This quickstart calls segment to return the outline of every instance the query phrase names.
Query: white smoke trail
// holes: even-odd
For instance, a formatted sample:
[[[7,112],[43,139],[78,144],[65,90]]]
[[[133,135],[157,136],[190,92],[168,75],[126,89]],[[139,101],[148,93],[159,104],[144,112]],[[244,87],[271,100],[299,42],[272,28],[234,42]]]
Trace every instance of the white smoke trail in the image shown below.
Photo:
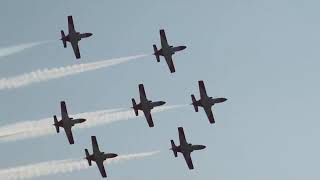
[[[9,56],[9,55],[17,53],[30,48],[41,45],[46,44],[51,42],[53,41],[39,41],[41,42],[37,42],[22,44],[14,46],[12,46],[4,48],[0,48],[0,57],[2,57]]]
[[[46,81],[53,79],[61,78],[67,76],[78,74],[82,72],[90,71],[115,65],[127,62],[134,59],[141,58],[146,56],[148,55],[139,55],[135,56],[132,56],[126,57],[107,60],[95,62],[94,63],[78,64],[64,67],[49,69],[38,70],[28,73],[13,77],[5,78],[0,79],[0,90],[7,89],[17,88],[23,86],[30,85],[30,84],[39,82]]]
[[[92,167],[97,167],[95,166],[89,166],[87,160],[83,159],[79,160],[80,159],[69,159],[65,160],[62,160],[46,162],[17,167],[4,169],[0,170],[0,179],[13,180],[26,179],[50,175],[61,173],[66,173],[71,172],[78,171]],[[121,155],[115,158],[111,159],[107,159],[103,164],[107,165],[111,163],[116,163],[130,160],[143,158],[155,155],[161,151],[154,151],[152,152],[139,153],[135,154]],[[99,173],[98,169],[96,173]]]
[[[0,142],[14,141],[19,140],[30,138],[43,136],[57,133],[53,124],[53,118],[46,118],[40,120],[34,121],[30,121],[7,125],[0,127]],[[110,112],[110,110],[103,110],[99,111],[86,113],[82,113],[69,116],[76,118],[84,118],[88,120],[83,123],[73,126],[73,130],[78,129],[88,128],[100,125],[107,124],[123,120],[128,120],[136,117],[133,110],[122,111],[118,112]],[[154,109],[152,112],[155,113],[186,106],[184,105],[173,105],[171,106],[162,106]],[[143,116],[143,113],[140,113],[139,117]]]

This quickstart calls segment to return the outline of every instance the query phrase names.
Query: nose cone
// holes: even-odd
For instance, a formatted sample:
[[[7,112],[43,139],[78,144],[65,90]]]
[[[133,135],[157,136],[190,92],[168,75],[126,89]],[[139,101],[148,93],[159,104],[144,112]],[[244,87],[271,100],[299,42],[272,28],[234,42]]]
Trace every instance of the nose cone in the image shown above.
[[[85,38],[89,37],[93,35],[92,33],[83,33],[85,34],[81,34],[81,38]]]
[[[79,119],[79,122],[82,123],[86,121],[86,119]]]
[[[114,158],[118,156],[117,154],[112,153],[108,153],[107,156],[107,158]]]
[[[207,146],[201,145],[199,145],[199,149],[205,149],[206,147]]]
[[[167,102],[162,101],[160,101],[160,105],[163,105]]]
[[[183,50],[187,48],[187,46],[181,46],[181,50]]]
[[[227,99],[225,98],[217,98],[216,100],[215,98],[215,103],[221,103],[227,101]]]
[[[227,98],[221,98],[222,102],[228,101],[227,100]]]

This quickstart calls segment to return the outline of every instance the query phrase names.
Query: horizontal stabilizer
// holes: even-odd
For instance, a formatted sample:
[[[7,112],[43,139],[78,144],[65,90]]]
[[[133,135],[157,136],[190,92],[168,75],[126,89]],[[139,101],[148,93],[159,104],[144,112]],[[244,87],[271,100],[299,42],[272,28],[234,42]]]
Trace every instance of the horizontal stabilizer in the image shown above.
[[[90,155],[88,149],[85,149],[86,158],[88,162],[89,166],[93,165],[92,164],[90,157]]]
[[[173,152],[175,157],[177,157],[178,156],[176,148],[177,148],[173,140],[171,140],[171,147],[172,145],[171,149]]]
[[[138,108],[136,107],[137,105],[134,98],[132,98],[132,102],[133,106],[132,107],[134,110],[136,116],[138,116]]]
[[[195,112],[198,112],[198,107],[196,99],[194,95],[192,93],[191,97],[192,99],[192,104],[195,110]]]
[[[58,132],[59,134],[59,123],[57,119],[56,115],[54,115],[54,124],[53,125],[55,126],[57,134]]]
[[[63,43],[64,48],[66,48],[67,47],[66,38],[65,34],[63,30],[61,30],[61,39]]]
[[[157,62],[160,62],[160,59],[158,50],[155,44],[154,46],[153,44],[154,54],[156,57]]]

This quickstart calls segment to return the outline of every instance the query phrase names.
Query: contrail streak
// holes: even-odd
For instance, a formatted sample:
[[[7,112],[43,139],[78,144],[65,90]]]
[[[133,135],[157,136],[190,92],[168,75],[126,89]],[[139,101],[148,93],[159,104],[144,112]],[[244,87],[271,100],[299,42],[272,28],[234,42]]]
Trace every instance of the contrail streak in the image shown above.
[[[0,179],[13,180],[26,179],[38,177],[55,174],[72,172],[87,169],[93,167],[97,167],[94,165],[89,167],[87,160],[83,159],[68,159],[62,160],[52,161],[34,164],[17,167],[4,169],[0,170]],[[158,154],[161,151],[154,151],[152,152],[139,153],[135,154],[121,155],[115,158],[111,159],[107,159],[104,163],[106,165],[113,163],[117,163],[135,159],[139,159]],[[97,175],[99,172],[97,169]]]
[[[46,69],[38,70],[28,73],[12,77],[0,79],[0,90],[16,88],[29,85],[34,83],[51,80],[52,79],[56,79],[72,75],[78,74],[83,72],[90,71],[115,65],[124,63],[134,59],[141,58],[146,56],[148,55],[138,55],[136,56],[132,56],[113,59],[95,62],[93,63],[78,64],[64,67],[50,69]]]
[[[30,121],[7,125],[0,127],[0,142],[4,142],[20,140],[30,138],[43,136],[52,134],[56,134],[55,127],[51,124],[53,124],[53,118],[47,118],[35,121]],[[114,122],[136,118],[135,113],[131,110],[115,112],[110,112],[110,110],[102,110],[100,111],[90,112],[86,113],[82,113],[69,116],[75,118],[84,118],[88,120],[83,123],[77,124],[72,128],[73,130],[78,129],[88,128],[100,125],[108,124]],[[174,105],[170,106],[162,106],[154,109],[152,112],[155,113],[177,108],[183,107],[186,105]],[[140,113],[139,117],[143,116],[143,113]]]
[[[0,48],[0,57],[2,57],[9,56],[9,55],[17,53],[30,48],[41,45],[46,44],[51,42],[53,41],[39,41],[41,42],[37,42],[22,44],[14,46],[12,46],[4,48]]]

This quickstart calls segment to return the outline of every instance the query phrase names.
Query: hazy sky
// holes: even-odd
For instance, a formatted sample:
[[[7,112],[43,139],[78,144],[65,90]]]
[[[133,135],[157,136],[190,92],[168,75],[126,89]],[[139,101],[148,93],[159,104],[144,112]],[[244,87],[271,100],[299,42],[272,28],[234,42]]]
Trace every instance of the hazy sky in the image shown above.
[[[0,58],[0,77],[9,77],[39,69],[50,68],[141,54],[152,53],[152,44],[160,44],[159,29],[165,28],[169,43],[173,45],[186,45],[187,49],[174,55],[176,73],[170,74],[164,61],[157,63],[155,57],[150,56],[124,64],[108,68],[10,90],[0,90],[1,103],[0,108],[1,125],[50,117],[55,114],[60,115],[59,102],[65,99],[70,114],[106,109],[131,107],[131,97],[138,98],[138,83],[144,83],[148,97],[153,100],[163,100],[170,104],[190,104],[190,94],[194,93],[199,98],[197,80],[204,80],[209,96],[229,98],[225,103],[216,105],[214,109],[216,124],[210,125],[202,109],[196,114],[191,106],[154,115],[155,128],[149,128],[143,118],[129,120],[94,128],[84,129],[74,131],[76,145],[69,146],[64,133],[38,138],[0,144],[1,154],[0,169],[47,161],[84,157],[84,148],[91,148],[90,135],[97,135],[101,151],[123,154],[160,150],[160,154],[145,159],[109,165],[106,169],[110,179],[117,180],[131,179],[148,180],[176,179],[231,180],[237,179],[252,180],[296,180],[300,179],[315,180],[320,179],[319,162],[320,146],[318,142],[320,122],[318,110],[320,98],[319,76],[320,44],[319,1],[313,0],[300,1],[296,0],[230,0],[170,1],[138,0],[134,1],[32,0],[25,1],[11,0],[2,0],[0,4],[1,39],[0,44],[3,48],[14,45],[49,40],[57,41],[12,55]],[[192,143],[207,145],[206,149],[192,154],[195,170],[189,171],[182,157],[174,158],[170,149],[170,139],[178,140],[177,126],[183,126],[188,140]],[[83,32],[92,32],[93,36],[80,42],[82,58],[77,62],[71,48],[64,49],[62,43],[58,41],[61,29],[67,30],[67,15],[73,15],[76,30]],[[78,172],[40,177],[41,180],[94,179],[102,179],[96,167]]]

